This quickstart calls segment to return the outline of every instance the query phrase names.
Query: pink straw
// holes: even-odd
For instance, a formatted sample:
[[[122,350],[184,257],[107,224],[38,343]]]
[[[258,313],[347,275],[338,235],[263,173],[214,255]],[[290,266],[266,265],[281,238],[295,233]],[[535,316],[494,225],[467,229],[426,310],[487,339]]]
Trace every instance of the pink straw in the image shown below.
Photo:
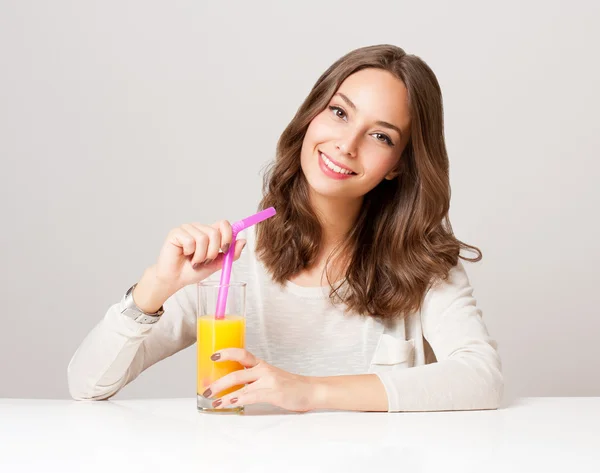
[[[217,305],[215,314],[215,318],[220,319],[224,318],[228,291],[228,286],[230,282],[231,272],[235,251],[236,240],[237,234],[245,229],[269,218],[277,214],[273,206],[260,212],[232,224],[233,234],[230,247],[224,258],[217,301]]]

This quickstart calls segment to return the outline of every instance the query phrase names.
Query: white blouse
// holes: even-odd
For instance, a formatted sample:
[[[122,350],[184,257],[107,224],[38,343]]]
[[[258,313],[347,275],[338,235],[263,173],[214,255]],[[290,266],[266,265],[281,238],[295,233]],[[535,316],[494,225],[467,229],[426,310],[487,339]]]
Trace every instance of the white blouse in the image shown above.
[[[328,297],[329,287],[302,287],[288,281],[283,289],[273,282],[255,254],[255,226],[239,235],[248,241],[239,260],[233,264],[231,281],[246,281],[246,348],[267,363],[293,373],[310,376],[327,376],[374,373],[379,377],[387,394],[389,411],[416,411],[494,409],[498,407],[503,393],[503,380],[497,344],[488,334],[466,273],[460,259],[445,281],[439,281],[427,292],[421,309],[404,319],[384,323],[372,317],[350,313],[331,303]],[[191,285],[181,289],[164,303],[164,316],[155,324],[140,324],[121,314],[121,302],[113,304],[80,345],[67,367],[70,395],[76,400],[97,400],[111,397],[151,365],[196,343],[197,286]],[[208,279],[219,281],[220,270]]]

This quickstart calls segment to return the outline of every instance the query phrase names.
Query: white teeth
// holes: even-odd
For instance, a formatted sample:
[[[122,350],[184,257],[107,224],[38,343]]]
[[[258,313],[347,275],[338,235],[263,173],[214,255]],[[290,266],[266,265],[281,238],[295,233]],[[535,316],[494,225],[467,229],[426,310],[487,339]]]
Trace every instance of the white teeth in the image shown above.
[[[351,171],[345,170],[336,165],[332,162],[324,155],[321,152],[320,155],[325,163],[327,167],[335,172],[348,175],[353,173]]]

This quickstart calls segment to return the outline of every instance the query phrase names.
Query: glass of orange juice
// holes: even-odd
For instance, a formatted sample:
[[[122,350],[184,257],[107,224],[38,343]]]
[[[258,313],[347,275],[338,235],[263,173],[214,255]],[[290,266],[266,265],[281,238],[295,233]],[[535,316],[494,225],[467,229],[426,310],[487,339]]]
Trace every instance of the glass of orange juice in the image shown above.
[[[211,357],[216,351],[227,348],[245,348],[246,282],[232,282],[226,285],[222,285],[217,281],[203,281],[198,283],[197,342],[197,408],[200,412],[223,413],[242,413],[245,406],[238,405],[216,409],[212,407],[212,402],[216,399],[242,388],[244,386],[235,386],[219,393],[213,393],[210,400],[202,395],[214,381],[234,371],[243,369],[242,365],[237,362],[229,361],[212,361]],[[222,318],[215,318],[219,288],[228,287],[225,312]]]

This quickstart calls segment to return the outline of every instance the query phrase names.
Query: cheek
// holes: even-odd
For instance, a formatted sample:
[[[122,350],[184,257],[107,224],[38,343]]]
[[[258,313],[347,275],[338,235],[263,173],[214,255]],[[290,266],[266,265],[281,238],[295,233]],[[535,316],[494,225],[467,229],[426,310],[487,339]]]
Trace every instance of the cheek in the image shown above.
[[[328,140],[331,135],[323,117],[320,114],[311,121],[304,136],[301,152],[301,160],[304,165],[311,156],[312,156],[315,150],[319,145]]]
[[[365,175],[369,176],[369,180],[377,181],[384,178],[394,167],[396,161],[393,158],[386,154],[387,155],[374,155],[368,160],[364,163],[363,168]]]
[[[316,145],[327,140],[332,139],[332,125],[330,120],[322,114],[315,117],[311,122],[307,130],[305,139],[310,142]]]

